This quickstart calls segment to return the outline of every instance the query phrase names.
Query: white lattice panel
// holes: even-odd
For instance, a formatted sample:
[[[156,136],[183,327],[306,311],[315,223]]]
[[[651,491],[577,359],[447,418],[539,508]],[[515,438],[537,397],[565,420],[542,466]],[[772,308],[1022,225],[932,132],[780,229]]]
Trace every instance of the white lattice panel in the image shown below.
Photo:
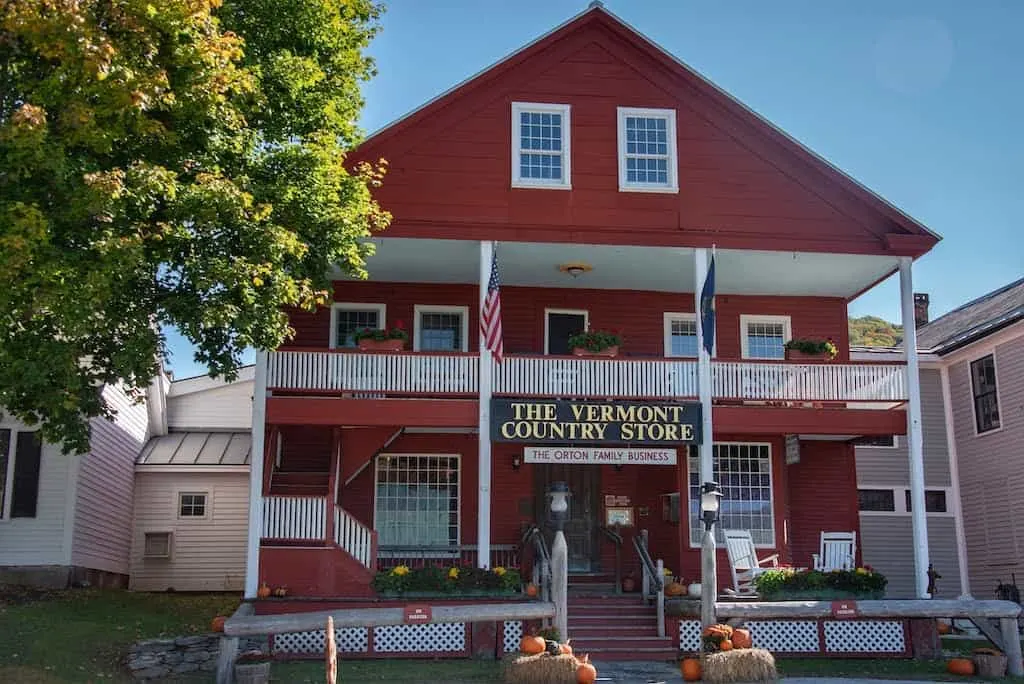
[[[418,625],[395,625],[374,628],[374,652],[409,653],[428,653],[465,651],[467,647],[466,638],[466,627],[464,623],[437,623]]]
[[[774,621],[757,621],[751,622],[746,625],[750,630],[754,647],[780,652],[797,653],[819,653],[819,638],[817,621],[813,620],[804,621],[794,620],[776,620]]]
[[[507,621],[503,623],[503,652],[506,654],[518,651],[523,634],[523,623],[520,621]]]
[[[322,654],[325,649],[325,630],[274,635],[273,648],[275,653],[288,654]],[[338,652],[351,653],[365,653],[368,649],[368,628],[341,628],[335,630],[335,640]]]
[[[684,651],[699,651],[701,647],[700,635],[701,631],[701,623],[697,620],[680,620],[679,625],[679,648]]]
[[[837,653],[861,652],[866,653],[901,653],[906,651],[905,636],[903,623],[899,621],[873,620],[843,620],[841,621],[824,621],[825,648],[826,652]]]

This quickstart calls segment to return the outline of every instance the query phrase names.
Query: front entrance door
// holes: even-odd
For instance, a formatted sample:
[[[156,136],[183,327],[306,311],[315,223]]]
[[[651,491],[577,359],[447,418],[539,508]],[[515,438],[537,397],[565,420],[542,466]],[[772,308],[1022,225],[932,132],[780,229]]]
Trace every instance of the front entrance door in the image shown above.
[[[535,466],[536,477],[535,482],[537,497],[536,509],[538,520],[549,546],[553,542],[554,528],[550,523],[549,502],[546,496],[552,482],[566,482],[570,492],[568,518],[564,531],[568,548],[569,572],[593,572],[598,570],[599,553],[598,536],[599,517],[600,465],[546,464]]]
[[[570,336],[586,330],[587,326],[587,311],[556,311],[548,310],[546,314],[546,346],[545,353],[552,355],[568,355],[571,351],[567,342]]]

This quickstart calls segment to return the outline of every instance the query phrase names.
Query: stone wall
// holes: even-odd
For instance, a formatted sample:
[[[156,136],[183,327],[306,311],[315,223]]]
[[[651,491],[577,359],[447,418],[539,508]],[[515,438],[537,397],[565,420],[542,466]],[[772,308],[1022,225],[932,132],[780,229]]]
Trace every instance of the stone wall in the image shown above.
[[[202,671],[215,671],[216,667],[220,640],[220,634],[209,634],[174,638],[144,640],[132,645],[126,660],[126,664],[134,679],[143,681],[162,680],[174,675]]]

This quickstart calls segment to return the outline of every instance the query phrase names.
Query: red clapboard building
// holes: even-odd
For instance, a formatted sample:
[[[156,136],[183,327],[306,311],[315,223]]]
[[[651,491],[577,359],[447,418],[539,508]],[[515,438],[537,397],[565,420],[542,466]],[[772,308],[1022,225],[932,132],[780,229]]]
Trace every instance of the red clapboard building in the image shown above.
[[[904,311],[912,311],[911,262],[935,246],[939,237],[823,160],[597,5],[368,138],[353,159],[388,159],[390,169],[375,196],[395,219],[377,238],[366,281],[337,278],[330,307],[292,314],[293,341],[257,358],[247,596],[263,581],[307,598],[371,598],[373,571],[422,559],[465,559],[477,565],[521,565],[529,573],[530,555],[522,535],[535,525],[548,535],[546,492],[553,481],[567,482],[572,496],[567,534],[572,581],[608,582],[642,568],[630,540],[645,530],[650,552],[687,581],[699,581],[698,443],[701,431],[697,330],[700,286],[713,256],[716,329],[710,364],[715,476],[724,488],[721,527],[749,530],[761,554],[806,567],[823,530],[857,531],[858,513],[853,441],[862,436],[907,434],[917,396],[917,375],[903,363],[850,361],[847,325],[847,302],[899,270]],[[571,337],[581,331],[619,333],[616,355],[574,355]],[[358,330],[397,327],[409,335],[400,352],[359,349]],[[792,360],[790,340],[834,343],[838,355]],[[480,324],[495,267],[501,331]],[[731,584],[725,552],[718,559],[722,587]]]

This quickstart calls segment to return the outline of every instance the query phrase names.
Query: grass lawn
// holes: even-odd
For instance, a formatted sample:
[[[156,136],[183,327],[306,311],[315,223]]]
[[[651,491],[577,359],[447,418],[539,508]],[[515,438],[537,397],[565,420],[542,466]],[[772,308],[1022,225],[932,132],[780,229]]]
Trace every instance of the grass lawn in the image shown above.
[[[230,615],[240,602],[238,594],[149,594],[110,590],[79,589],[64,591],[39,591],[0,586],[0,682],[17,682],[21,684],[48,684],[58,682],[118,682],[131,680],[123,666],[123,658],[130,644],[141,639],[176,636],[208,632],[211,619],[218,614]]]
[[[396,660],[354,661],[339,660],[338,681],[347,683],[384,681],[411,682],[443,682],[447,684],[460,684],[472,682],[497,682],[500,676],[499,664],[493,661],[449,660]],[[325,674],[323,661],[307,661],[309,662],[277,663],[272,667],[272,679],[276,681],[300,683],[323,683]]]

